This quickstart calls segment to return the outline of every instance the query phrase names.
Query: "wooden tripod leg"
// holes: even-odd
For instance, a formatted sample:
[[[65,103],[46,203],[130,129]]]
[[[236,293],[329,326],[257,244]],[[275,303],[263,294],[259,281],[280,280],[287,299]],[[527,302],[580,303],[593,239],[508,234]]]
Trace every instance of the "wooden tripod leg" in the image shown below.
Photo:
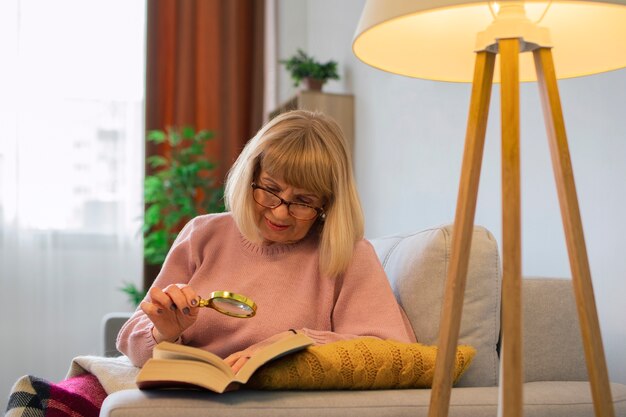
[[[582,336],[596,417],[614,417],[614,410],[597,313],[584,237],[564,123],[551,50],[547,48],[540,48],[534,52],[535,62],[551,154],[565,234]]]
[[[520,41],[514,37],[513,39],[503,39],[498,42],[501,61],[502,172],[503,265],[502,300],[502,401],[501,405],[504,417],[521,417],[523,413],[522,321],[521,284],[521,249],[520,152],[519,65]]]
[[[463,160],[452,239],[452,251],[450,265],[448,271],[442,311],[439,338],[439,347],[430,402],[429,417],[446,417],[448,413],[456,351],[458,340],[469,257],[477,196],[491,92],[495,59],[495,54],[487,52],[478,52],[476,59]]]

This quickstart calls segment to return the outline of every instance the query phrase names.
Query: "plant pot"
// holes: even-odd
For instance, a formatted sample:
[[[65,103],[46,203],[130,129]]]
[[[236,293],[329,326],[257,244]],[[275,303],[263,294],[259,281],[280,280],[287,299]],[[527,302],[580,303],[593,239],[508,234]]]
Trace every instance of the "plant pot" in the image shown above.
[[[325,83],[325,80],[324,80],[308,77],[304,79],[307,89],[313,91],[321,91],[324,83]]]

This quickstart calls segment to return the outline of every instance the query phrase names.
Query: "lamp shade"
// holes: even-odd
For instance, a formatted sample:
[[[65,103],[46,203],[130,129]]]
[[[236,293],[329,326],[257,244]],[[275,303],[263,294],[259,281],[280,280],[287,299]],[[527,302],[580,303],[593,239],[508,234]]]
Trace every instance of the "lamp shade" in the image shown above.
[[[453,0],[367,0],[353,42],[353,51],[358,58],[367,64],[382,70],[411,77],[452,82],[472,82],[477,36],[491,25],[495,18],[494,9],[512,2],[508,0],[498,2]],[[558,78],[570,78],[598,73],[626,67],[626,0],[586,1],[535,1],[513,2],[523,5],[529,20],[549,30],[550,44],[539,46],[551,46]],[[524,53],[520,55],[520,81],[535,81],[536,77],[532,54]],[[499,83],[499,67],[497,58],[494,81]]]

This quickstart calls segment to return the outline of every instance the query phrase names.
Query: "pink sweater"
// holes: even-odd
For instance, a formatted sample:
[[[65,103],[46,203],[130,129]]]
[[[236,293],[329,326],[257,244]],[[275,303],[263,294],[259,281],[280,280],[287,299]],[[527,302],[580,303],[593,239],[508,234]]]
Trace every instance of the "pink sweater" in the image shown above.
[[[200,216],[189,222],[179,235],[153,285],[162,288],[173,283],[187,283],[204,297],[213,291],[224,290],[244,294],[256,302],[258,309],[255,317],[248,319],[233,318],[221,314],[212,309],[202,309],[195,324],[185,331],[181,337],[182,343],[205,349],[223,357],[291,328],[300,330],[320,344],[362,336],[372,336],[404,342],[414,342],[415,337],[403,311],[397,303],[382,267],[371,244],[364,239],[356,244],[352,262],[347,271],[339,278],[320,276],[318,264],[317,236],[310,236],[294,244],[256,245],[241,235],[229,213]],[[152,335],[152,323],[139,308],[119,332],[117,343],[118,349],[129,357],[136,366],[142,366],[151,356],[155,341]]]

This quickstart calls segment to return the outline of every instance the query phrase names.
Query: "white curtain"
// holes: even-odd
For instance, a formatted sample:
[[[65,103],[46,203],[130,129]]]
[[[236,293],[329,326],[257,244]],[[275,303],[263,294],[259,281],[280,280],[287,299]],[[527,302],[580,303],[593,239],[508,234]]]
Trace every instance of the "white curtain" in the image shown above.
[[[146,0],[1,0],[0,5],[0,332],[0,408],[4,411],[9,390],[18,376],[30,374],[56,381],[63,379],[73,356],[102,353],[101,320],[108,311],[129,311],[133,308],[119,288],[128,282],[140,285],[142,270],[142,244],[140,230],[142,211],[144,61]]]

